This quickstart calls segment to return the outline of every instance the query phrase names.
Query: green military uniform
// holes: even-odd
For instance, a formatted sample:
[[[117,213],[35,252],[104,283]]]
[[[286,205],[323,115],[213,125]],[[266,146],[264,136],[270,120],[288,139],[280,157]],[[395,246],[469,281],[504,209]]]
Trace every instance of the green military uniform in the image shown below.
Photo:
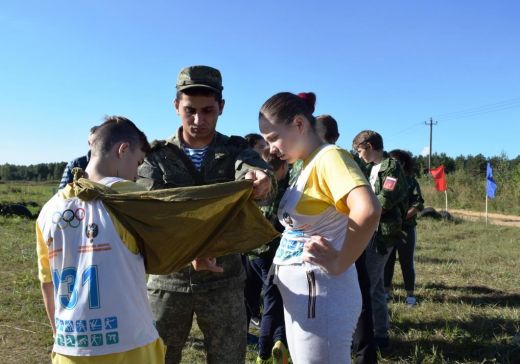
[[[419,184],[417,180],[412,176],[406,176],[408,187],[408,209],[412,208],[416,208],[418,211],[422,211],[424,208],[424,200],[422,196]],[[403,230],[407,230],[407,228],[413,227],[417,225],[416,219],[417,215],[416,214],[409,219],[405,219],[403,222]]]
[[[404,172],[397,160],[390,158],[384,152],[375,181],[371,181],[375,194],[383,209],[377,231],[366,249],[366,265],[369,278],[374,328],[374,337],[376,341],[382,340],[382,342],[388,340],[389,322],[388,308],[384,292],[384,285],[383,278],[384,268],[390,253],[390,249],[403,239],[402,223],[407,207],[407,184]],[[369,181],[374,166],[371,162],[365,168],[366,174]]]
[[[168,348],[166,362],[178,363],[181,358],[181,352],[191,328],[193,313],[197,315],[198,324],[204,334],[208,363],[243,363],[245,359],[246,321],[243,293],[245,275],[239,253],[217,258],[217,264],[225,269],[223,273],[216,273],[205,271],[196,271],[190,266],[172,274],[163,276],[151,275],[148,282],[149,297],[152,308],[157,320],[157,327]],[[243,138],[234,136],[228,137],[216,132],[213,140],[209,145],[199,172],[184,151],[181,144],[182,127],[177,134],[169,140],[156,142],[138,172],[138,182],[150,190],[185,186],[204,185],[243,179],[248,170],[253,169],[267,170],[268,166],[257,153],[250,149]]]
[[[376,239],[378,251],[384,254],[388,248],[393,247],[402,240],[402,224],[408,208],[408,187],[405,174],[401,166],[397,160],[391,158],[385,153],[376,179],[374,185],[374,191],[383,209],[375,239]],[[365,167],[367,177],[369,177],[374,164],[369,164]]]
[[[404,283],[404,287],[407,292],[413,292],[415,288],[415,278],[414,255],[416,243],[416,213],[410,218],[403,221],[402,227],[404,238],[401,243],[392,248],[387,262],[385,267],[384,278],[384,285],[386,290],[391,290],[395,263],[397,254],[398,254]],[[408,187],[408,200],[407,211],[413,207],[418,211],[422,211],[424,201],[422,197],[419,185],[417,181],[413,176],[408,175],[406,176]],[[406,303],[408,303],[409,296]]]

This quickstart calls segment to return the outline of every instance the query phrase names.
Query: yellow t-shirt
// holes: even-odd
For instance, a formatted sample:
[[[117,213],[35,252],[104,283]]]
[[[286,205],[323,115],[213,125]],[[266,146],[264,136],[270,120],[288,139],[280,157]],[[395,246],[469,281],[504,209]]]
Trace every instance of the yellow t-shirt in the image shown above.
[[[335,206],[338,211],[348,215],[350,211],[344,200],[347,195],[355,188],[362,186],[370,186],[358,165],[354,160],[350,153],[336,146],[336,147],[322,153],[316,161],[311,171],[300,200],[296,206],[296,212],[306,215],[317,215],[321,213],[331,206]],[[302,169],[311,161],[321,148],[317,148],[304,162]]]

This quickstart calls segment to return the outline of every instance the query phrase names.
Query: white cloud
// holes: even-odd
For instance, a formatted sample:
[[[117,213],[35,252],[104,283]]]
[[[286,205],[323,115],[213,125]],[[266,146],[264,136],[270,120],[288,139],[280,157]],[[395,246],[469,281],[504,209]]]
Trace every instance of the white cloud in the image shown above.
[[[424,146],[420,153],[421,155],[421,156],[425,157],[429,155],[429,146],[425,146],[425,148]]]

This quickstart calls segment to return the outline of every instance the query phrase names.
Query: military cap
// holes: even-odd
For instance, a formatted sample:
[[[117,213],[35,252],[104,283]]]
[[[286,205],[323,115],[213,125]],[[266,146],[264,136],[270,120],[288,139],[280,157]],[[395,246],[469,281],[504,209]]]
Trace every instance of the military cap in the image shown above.
[[[198,87],[211,89],[219,93],[223,90],[221,73],[217,69],[207,66],[197,65],[184,68],[180,72],[177,80],[176,87],[178,91],[183,91],[190,88]]]

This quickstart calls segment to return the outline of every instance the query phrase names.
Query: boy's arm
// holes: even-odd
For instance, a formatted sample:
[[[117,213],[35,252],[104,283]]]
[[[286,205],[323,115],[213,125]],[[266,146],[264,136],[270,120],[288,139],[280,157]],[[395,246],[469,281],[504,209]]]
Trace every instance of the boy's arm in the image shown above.
[[[381,181],[381,187],[376,196],[380,203],[383,210],[383,214],[387,211],[392,210],[395,206],[408,196],[407,195],[408,185],[403,171],[400,165],[398,165],[396,161],[390,161],[387,169],[380,175]]]
[[[36,228],[36,233],[38,264],[38,274],[41,285],[41,290],[46,311],[53,331],[53,335],[55,335],[55,327],[54,314],[55,310],[54,301],[54,292],[49,261],[48,248],[38,223],[36,223],[35,230]]]
[[[45,307],[53,332],[53,337],[56,333],[55,324],[55,320],[54,313],[55,315],[54,292],[53,282],[41,282],[41,288],[42,294]]]

